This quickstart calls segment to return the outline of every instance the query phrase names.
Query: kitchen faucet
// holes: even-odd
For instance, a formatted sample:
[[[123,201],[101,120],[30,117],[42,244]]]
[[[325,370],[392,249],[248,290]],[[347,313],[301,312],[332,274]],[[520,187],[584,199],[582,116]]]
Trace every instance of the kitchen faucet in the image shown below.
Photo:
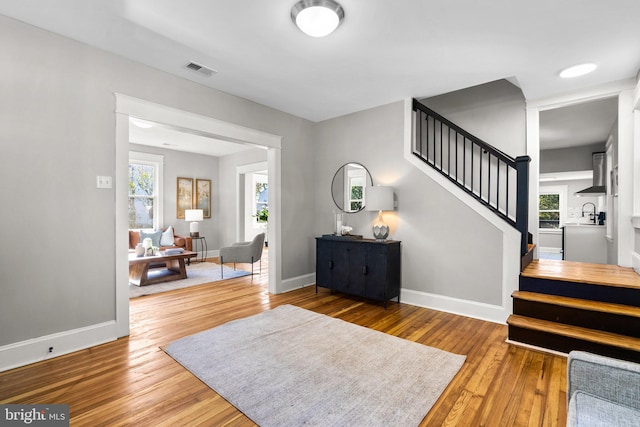
[[[586,216],[585,215],[585,211],[584,209],[586,205],[592,205],[593,207],[593,213],[589,213],[589,217],[591,221],[592,219],[595,224],[597,216],[596,213],[596,208],[595,204],[591,202],[587,202],[582,205],[582,217]],[[593,218],[592,216],[593,214]]]

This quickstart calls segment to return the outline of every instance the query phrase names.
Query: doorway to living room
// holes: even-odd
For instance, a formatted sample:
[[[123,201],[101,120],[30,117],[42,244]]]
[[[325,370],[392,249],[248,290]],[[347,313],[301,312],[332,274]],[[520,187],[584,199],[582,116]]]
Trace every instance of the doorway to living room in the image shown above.
[[[196,135],[228,142],[266,149],[267,155],[266,168],[270,191],[268,196],[269,216],[269,226],[268,233],[270,244],[269,293],[278,293],[281,286],[280,236],[280,160],[281,136],[275,135],[208,117],[116,93],[116,159],[115,184],[116,212],[115,216],[116,242],[115,264],[116,278],[116,320],[119,337],[129,335],[128,250],[127,232],[128,228],[128,166],[130,137],[129,132],[129,118],[146,120]],[[238,229],[236,216],[236,229]]]

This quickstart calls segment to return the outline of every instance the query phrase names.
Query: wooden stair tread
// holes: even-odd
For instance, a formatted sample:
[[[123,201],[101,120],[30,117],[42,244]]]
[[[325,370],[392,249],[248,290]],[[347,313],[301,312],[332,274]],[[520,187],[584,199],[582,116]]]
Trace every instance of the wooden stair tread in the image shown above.
[[[599,312],[640,318],[640,308],[626,305],[567,297],[537,293],[525,291],[513,291],[512,298],[572,308]]]
[[[640,290],[640,276],[631,268],[615,266],[613,265],[542,259],[543,260],[534,260],[522,271],[521,276],[525,277],[591,284],[596,285],[630,288]]]
[[[507,320],[507,324],[511,326],[548,333],[610,346],[640,352],[640,339],[622,335],[590,329],[568,325],[516,315],[511,315]]]

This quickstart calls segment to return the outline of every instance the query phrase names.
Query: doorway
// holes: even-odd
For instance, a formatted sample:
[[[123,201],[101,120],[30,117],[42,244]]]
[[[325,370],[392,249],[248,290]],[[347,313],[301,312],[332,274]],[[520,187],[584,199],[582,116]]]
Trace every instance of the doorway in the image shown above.
[[[566,112],[565,108],[589,107],[592,103],[611,101],[615,109],[613,117],[604,128],[608,127],[612,138],[602,137],[601,141],[590,141],[599,145],[598,150],[605,151],[613,145],[615,153],[632,153],[633,132],[632,121],[632,108],[633,92],[627,83],[621,82],[576,94],[536,101],[528,102],[527,109],[527,153],[532,159],[530,173],[529,228],[536,246],[535,258],[539,258],[541,237],[540,228],[540,198],[542,182],[546,181],[548,185],[554,185],[553,181],[558,181],[559,175],[545,169],[544,148],[541,142],[544,138],[544,114],[552,114]],[[613,245],[613,259],[607,257],[607,262],[627,267],[631,265],[632,240],[626,235],[631,233],[630,225],[620,221],[624,208],[618,207],[616,212],[614,208],[618,205],[625,206],[630,202],[631,193],[618,191],[619,198],[611,203],[610,195],[596,195],[597,200],[591,205],[585,199],[578,201],[579,205],[573,207],[573,219],[569,218],[566,220],[576,222],[593,220],[593,213],[606,212],[606,219],[610,225],[615,224],[613,231],[609,231],[607,245]],[[613,154],[613,159],[617,159],[620,169],[626,169],[629,173],[627,185],[632,186],[632,172],[630,166],[631,162],[624,156],[618,158],[617,154]],[[571,198],[575,192],[567,183],[567,193]],[[592,176],[585,177],[589,186],[593,185]],[[565,138],[567,133],[571,136],[572,129],[567,126],[565,130]],[[593,149],[586,147],[587,161]],[[590,161],[588,169],[592,173],[594,163]],[[574,168],[571,174],[588,168]],[[609,177],[612,170],[606,170],[605,174]],[[619,172],[621,178],[623,173]]]
[[[128,167],[129,145],[129,118],[132,117],[159,123],[189,132],[225,141],[267,148],[267,164],[269,184],[271,189],[269,196],[270,219],[269,236],[270,244],[269,293],[278,293],[281,288],[280,214],[281,198],[280,168],[281,162],[281,136],[275,135],[162,105],[120,94],[116,94],[115,195],[116,200],[115,231],[116,315],[118,337],[129,335],[128,255],[128,241],[127,237],[128,223]]]

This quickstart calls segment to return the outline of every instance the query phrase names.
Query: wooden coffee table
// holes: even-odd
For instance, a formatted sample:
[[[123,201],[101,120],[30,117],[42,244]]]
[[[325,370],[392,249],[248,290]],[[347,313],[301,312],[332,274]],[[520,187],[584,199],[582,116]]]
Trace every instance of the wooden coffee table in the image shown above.
[[[166,255],[162,250],[159,255],[138,257],[133,253],[129,253],[129,282],[138,286],[143,286],[170,281],[183,279],[187,278],[185,260],[198,256],[196,252],[188,251],[173,255]],[[160,268],[150,268],[155,266],[160,263]],[[164,268],[161,267],[164,263]]]

